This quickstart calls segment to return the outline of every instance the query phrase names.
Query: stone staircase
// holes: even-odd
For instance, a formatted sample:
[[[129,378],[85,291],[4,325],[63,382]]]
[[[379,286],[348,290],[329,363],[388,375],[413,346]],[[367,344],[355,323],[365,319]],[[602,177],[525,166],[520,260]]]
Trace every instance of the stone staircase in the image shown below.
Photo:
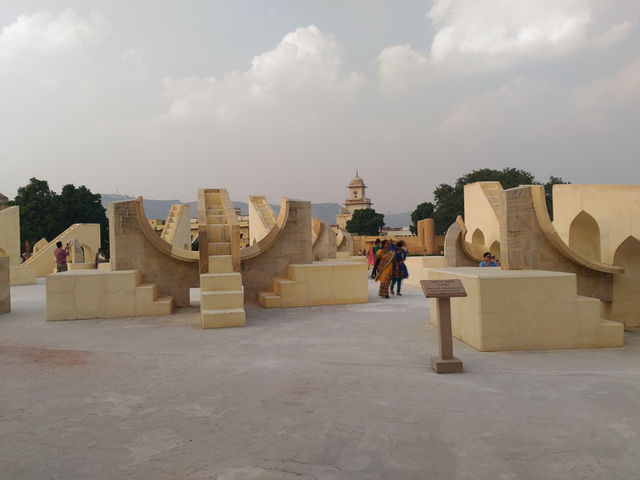
[[[245,326],[244,295],[241,275],[239,271],[239,258],[235,259],[234,253],[239,257],[239,234],[236,217],[226,190],[220,189],[202,189],[199,193],[198,210],[200,238],[206,238],[206,243],[200,243],[201,267],[200,281],[201,293],[201,314],[202,328],[215,328]],[[206,257],[206,268],[202,268],[204,254]]]
[[[260,197],[254,197],[255,205],[261,216],[264,224],[267,230],[271,230],[276,224],[276,219],[273,212],[271,208],[267,202],[266,197],[262,196]]]
[[[501,206],[500,201],[500,193],[504,190],[499,182],[480,182],[480,184],[495,213],[498,218],[500,218],[500,210]]]
[[[289,264],[286,278],[276,278],[272,280],[272,291],[260,292],[259,303],[266,308],[276,308],[295,307],[315,305],[332,305],[341,304],[364,303],[368,302],[367,270],[366,257],[362,257],[365,261],[351,261],[330,259],[310,264]]]
[[[161,238],[172,245],[172,243],[176,232],[177,222],[180,217],[181,213],[185,206],[174,204],[176,205],[171,205],[170,210],[161,233]]]

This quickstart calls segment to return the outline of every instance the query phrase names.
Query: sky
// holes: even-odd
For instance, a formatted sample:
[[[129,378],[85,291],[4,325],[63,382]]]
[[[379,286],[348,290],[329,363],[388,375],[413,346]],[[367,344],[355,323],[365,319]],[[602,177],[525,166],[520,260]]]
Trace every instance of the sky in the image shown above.
[[[196,200],[198,187],[227,188],[233,200],[246,201],[249,195],[265,195],[274,204],[283,196],[317,202],[343,202],[356,168],[368,186],[367,193],[380,213],[412,211],[418,203],[432,200],[433,189],[475,169],[514,167],[529,171],[542,181],[553,175],[575,183],[639,184],[640,116],[640,3],[636,0],[330,0],[234,1],[192,0],[158,2],[150,0],[0,0],[0,191],[11,198],[32,177],[45,179],[56,192],[65,184],[85,185],[95,193],[121,193],[153,199]]]

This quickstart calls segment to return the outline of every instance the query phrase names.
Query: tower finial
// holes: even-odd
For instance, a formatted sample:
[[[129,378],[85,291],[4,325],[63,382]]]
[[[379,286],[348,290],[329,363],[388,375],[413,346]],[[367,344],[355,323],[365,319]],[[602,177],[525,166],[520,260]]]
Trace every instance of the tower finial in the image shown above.
[[[355,176],[358,177],[358,171],[356,168],[356,171]]]

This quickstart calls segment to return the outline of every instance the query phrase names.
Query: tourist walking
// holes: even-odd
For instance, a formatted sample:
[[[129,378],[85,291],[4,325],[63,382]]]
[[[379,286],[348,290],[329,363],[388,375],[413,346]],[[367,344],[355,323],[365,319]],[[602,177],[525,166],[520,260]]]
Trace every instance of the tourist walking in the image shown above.
[[[402,296],[401,289],[402,280],[408,277],[408,271],[404,261],[406,258],[406,252],[404,241],[399,241],[396,243],[395,256],[395,261],[393,267],[393,277],[390,288],[391,294],[394,294],[394,286],[396,286],[397,295]]]
[[[376,274],[376,269],[375,264],[377,256],[377,254],[381,247],[381,243],[379,238],[378,237],[375,241],[374,245],[372,247],[372,256],[373,254],[372,269],[371,278],[375,280]]]
[[[380,281],[379,296],[386,298],[389,298],[389,287],[392,280],[394,263],[396,262],[395,257],[395,252],[390,249],[390,243],[388,240],[384,240],[381,245],[381,247],[376,256],[376,261],[374,265],[374,269],[376,272],[375,281]]]
[[[54,255],[56,262],[56,268],[58,273],[67,271],[68,269],[67,262],[67,258],[70,254],[70,248],[68,243],[63,250],[62,245],[62,241],[55,242],[57,247],[54,251]]]

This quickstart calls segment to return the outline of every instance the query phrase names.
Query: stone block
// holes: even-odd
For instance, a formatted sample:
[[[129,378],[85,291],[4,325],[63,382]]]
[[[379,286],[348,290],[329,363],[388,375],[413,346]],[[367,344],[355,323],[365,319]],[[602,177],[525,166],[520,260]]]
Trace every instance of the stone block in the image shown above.
[[[589,348],[604,346],[621,346],[623,341],[622,324],[606,323],[600,318],[599,300],[577,296],[576,275],[568,273],[531,270],[507,271],[497,268],[460,267],[456,268],[436,268],[428,270],[430,279],[461,279],[468,297],[451,299],[452,334],[480,351],[544,349]],[[435,320],[435,302],[431,301],[431,320]]]
[[[212,328],[242,327],[246,326],[245,312],[243,308],[235,308],[237,309],[215,310],[203,310],[201,313],[202,328],[207,329]]]

